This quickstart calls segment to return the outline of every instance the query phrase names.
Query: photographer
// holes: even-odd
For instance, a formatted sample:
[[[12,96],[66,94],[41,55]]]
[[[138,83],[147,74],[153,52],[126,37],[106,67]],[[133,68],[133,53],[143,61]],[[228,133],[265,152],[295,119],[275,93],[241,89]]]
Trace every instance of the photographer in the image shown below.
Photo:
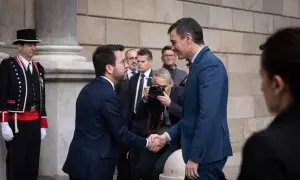
[[[142,103],[140,103],[138,110],[148,110],[148,118],[145,125],[145,135],[148,136],[151,134],[156,133],[160,134],[176,123],[180,120],[181,112],[181,104],[182,100],[183,88],[178,86],[173,86],[173,81],[171,76],[169,72],[164,68],[162,68],[157,70],[153,73],[152,84],[149,88],[144,88],[144,95]],[[137,175],[136,179],[153,180],[159,179],[159,174],[163,173],[163,168],[166,160],[172,153],[180,148],[179,142],[173,142],[157,153],[146,150],[142,152],[136,169]]]

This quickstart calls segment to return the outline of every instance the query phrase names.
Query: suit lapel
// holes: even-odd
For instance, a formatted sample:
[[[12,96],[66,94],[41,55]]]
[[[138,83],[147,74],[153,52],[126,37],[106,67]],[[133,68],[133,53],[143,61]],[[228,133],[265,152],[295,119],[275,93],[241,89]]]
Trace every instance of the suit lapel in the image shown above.
[[[201,60],[204,54],[208,51],[210,51],[210,50],[206,45],[199,53],[192,64],[191,63],[190,71],[189,71],[185,86],[184,90],[183,101],[183,105],[185,102],[185,97],[188,91],[188,88],[187,87],[190,79],[194,73],[196,69],[197,65]],[[182,115],[184,112],[184,107],[182,110]]]

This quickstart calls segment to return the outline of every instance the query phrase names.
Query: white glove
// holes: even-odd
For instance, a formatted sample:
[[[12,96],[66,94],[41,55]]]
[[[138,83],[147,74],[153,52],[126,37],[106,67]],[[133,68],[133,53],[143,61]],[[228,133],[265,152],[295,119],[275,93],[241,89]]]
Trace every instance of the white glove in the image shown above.
[[[8,122],[2,122],[1,124],[1,128],[2,136],[5,141],[10,141],[12,140],[14,136],[12,130],[9,125]]]
[[[43,140],[46,136],[47,135],[46,128],[41,128],[41,140]]]

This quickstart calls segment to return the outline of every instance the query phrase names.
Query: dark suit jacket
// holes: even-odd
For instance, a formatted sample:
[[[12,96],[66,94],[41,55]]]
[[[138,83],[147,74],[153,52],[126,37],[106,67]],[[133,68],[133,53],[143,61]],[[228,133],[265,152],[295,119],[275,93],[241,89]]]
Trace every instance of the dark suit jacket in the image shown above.
[[[116,91],[119,96],[122,107],[122,114],[126,120],[126,125],[129,126],[129,123],[128,118],[129,114],[128,112],[131,104],[130,103],[130,97],[129,92],[130,94],[129,87],[129,79],[125,78],[127,79],[123,79],[117,84],[116,89]]]
[[[129,97],[130,97],[129,101],[129,105],[127,109],[128,118],[129,122],[129,128],[131,129],[134,118],[132,115],[134,109],[135,97],[137,92],[136,91],[137,86],[140,74],[141,73],[138,73],[136,74],[130,78],[129,83]],[[150,86],[152,85],[152,78],[153,74],[152,69],[149,76],[150,77],[147,82],[147,85]],[[147,114],[143,113],[140,112],[140,116],[147,116]],[[140,104],[140,102],[137,102],[137,104]]]
[[[111,161],[115,163],[118,155],[118,147],[120,144],[127,145],[132,148],[143,150],[146,145],[146,139],[137,136],[128,131],[128,127],[124,124],[124,120],[121,115],[121,105],[116,92],[113,89],[112,85],[105,79],[101,77],[98,77],[92,82],[84,87],[81,91],[77,99],[76,106],[76,115],[74,136],[71,143],[66,161],[63,168],[63,171],[75,178],[80,178],[85,179],[87,174],[95,179],[108,179],[99,172],[97,171],[90,172],[90,169],[103,169],[108,168],[101,161],[111,159]]]
[[[238,180],[300,180],[300,154],[299,156],[300,148],[300,107],[299,103],[292,105],[276,116],[275,120],[270,125],[267,129],[257,133],[250,137],[246,143],[243,150],[243,157],[240,174]]]
[[[131,131],[135,133],[139,134],[145,137],[149,135],[147,132],[147,123],[149,119],[150,114],[149,113],[149,107],[147,102],[141,101],[138,106],[136,116],[132,121],[132,126]],[[169,118],[171,122],[171,126],[177,123],[180,119],[181,117],[182,107],[183,96],[182,98],[183,91],[183,87],[181,87],[177,86],[172,88],[170,93],[171,103],[167,109],[167,110],[169,114]]]
[[[200,164],[205,164],[221,160],[233,154],[232,151],[229,136],[229,132],[227,122],[227,110],[228,88],[228,78],[226,70],[223,64],[210,50],[206,45],[199,53],[193,63],[188,76],[187,83],[185,87],[183,109],[182,117],[181,121],[171,128],[168,132],[172,140],[175,140],[179,137],[181,137],[181,144],[184,162],[191,160]]]

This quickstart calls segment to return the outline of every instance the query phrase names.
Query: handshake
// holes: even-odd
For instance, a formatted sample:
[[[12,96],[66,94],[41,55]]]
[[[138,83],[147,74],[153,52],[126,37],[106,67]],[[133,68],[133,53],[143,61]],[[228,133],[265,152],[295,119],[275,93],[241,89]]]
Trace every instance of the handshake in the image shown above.
[[[170,141],[168,134],[166,132],[161,135],[155,134],[151,134],[147,139],[147,146],[145,147],[151,151],[156,153],[157,152],[161,150],[166,144],[166,143]]]

